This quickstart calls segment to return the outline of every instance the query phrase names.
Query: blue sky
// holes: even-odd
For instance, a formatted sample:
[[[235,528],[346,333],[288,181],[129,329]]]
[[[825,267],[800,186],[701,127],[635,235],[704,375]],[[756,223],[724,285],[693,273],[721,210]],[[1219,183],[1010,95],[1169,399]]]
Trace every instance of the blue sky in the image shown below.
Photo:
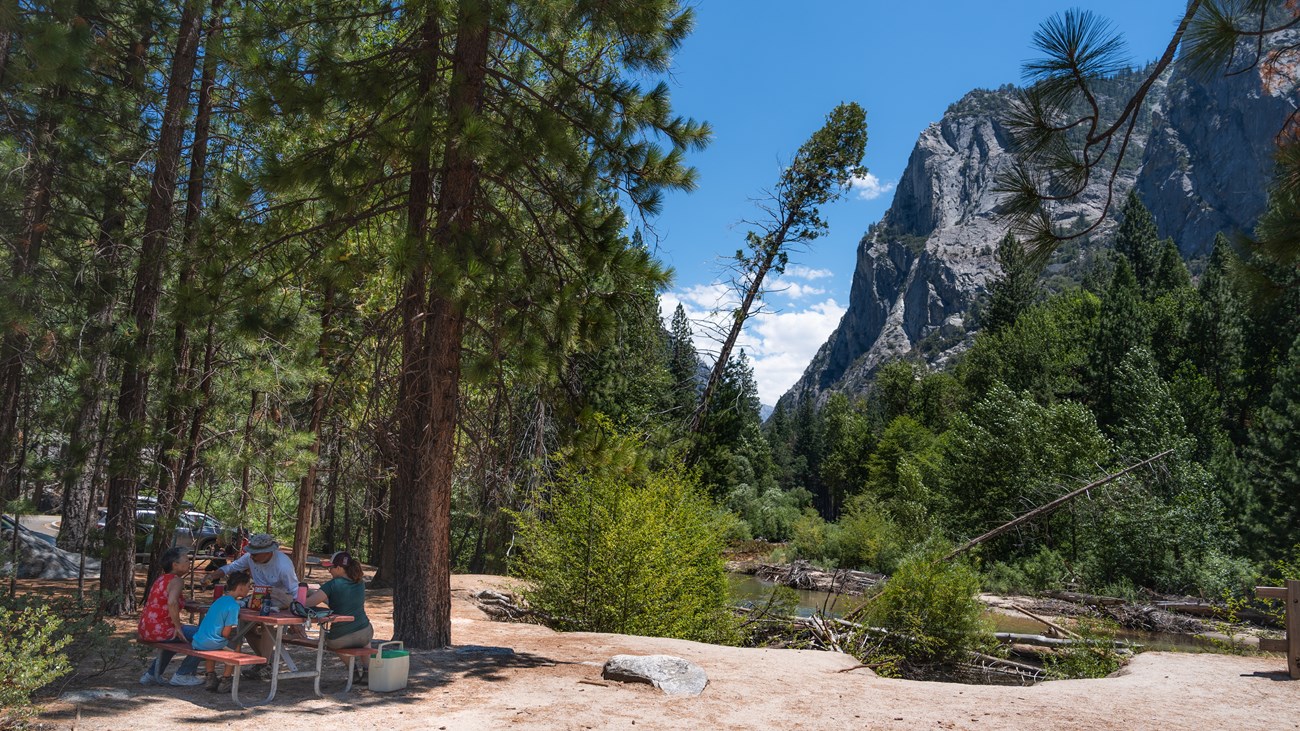
[[[697,191],[668,196],[648,239],[656,245],[658,257],[677,272],[672,288],[660,298],[666,319],[680,301],[695,322],[697,346],[709,361],[717,346],[708,339],[710,309],[726,306],[723,264],[744,242],[745,220],[762,216],[752,201],[774,183],[781,167],[840,101],[856,101],[867,110],[868,144],[864,162],[872,175],[839,202],[822,210],[831,230],[807,251],[793,256],[790,271],[767,300],[767,312],[749,322],[741,342],[753,362],[762,402],[772,404],[791,386],[836,325],[847,306],[858,241],[869,225],[883,216],[918,135],[968,90],[1019,82],[1021,64],[1034,56],[1031,38],[1042,19],[1070,8],[1084,8],[1108,19],[1126,36],[1130,58],[1137,65],[1156,58],[1163,50],[1185,6],[1184,0],[972,1],[825,0],[697,0],[695,31],[676,55],[670,84],[675,111],[713,124],[714,142],[689,160],[700,171]]]

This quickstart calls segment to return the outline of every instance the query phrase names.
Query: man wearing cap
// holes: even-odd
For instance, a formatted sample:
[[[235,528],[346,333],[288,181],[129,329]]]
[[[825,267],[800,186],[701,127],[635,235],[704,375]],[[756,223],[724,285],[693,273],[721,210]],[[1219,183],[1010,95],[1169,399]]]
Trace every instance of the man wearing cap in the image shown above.
[[[279,549],[279,545],[270,534],[258,533],[250,537],[244,554],[231,562],[208,572],[203,579],[203,585],[208,585],[234,571],[250,572],[254,586],[270,586],[271,598],[278,607],[286,610],[295,596],[298,585],[298,579],[290,558]],[[257,653],[270,659],[274,649],[274,639],[259,625],[249,632],[247,640]]]

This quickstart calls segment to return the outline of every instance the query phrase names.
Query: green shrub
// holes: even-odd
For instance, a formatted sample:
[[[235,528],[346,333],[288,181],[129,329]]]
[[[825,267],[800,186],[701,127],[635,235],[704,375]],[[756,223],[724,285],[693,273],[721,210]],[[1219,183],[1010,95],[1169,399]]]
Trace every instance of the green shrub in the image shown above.
[[[837,539],[838,525],[826,522],[813,508],[808,508],[793,524],[790,546],[796,557],[816,563],[824,564],[833,563],[837,552]]]
[[[34,715],[35,709],[31,702],[31,694],[73,670],[67,656],[62,651],[74,638],[63,629],[62,619],[47,607],[40,604],[28,604],[21,609],[0,605],[0,627],[5,628],[0,634],[0,727],[18,726]]]
[[[645,473],[604,469],[588,470],[575,461],[561,467],[546,496],[525,513],[516,514],[522,552],[519,573],[534,585],[525,595],[534,607],[550,615],[561,629],[673,637],[713,642],[732,641],[735,623],[728,610],[729,593],[722,556],[724,530],[718,512],[700,489],[677,469]],[[614,448],[627,448],[629,441],[611,435]]]
[[[1044,668],[1051,679],[1074,679],[1107,677],[1124,665],[1126,655],[1112,643],[1113,627],[1099,620],[1082,619],[1076,625],[1074,630],[1081,638],[1060,653],[1048,656],[1044,662]]]
[[[978,598],[979,580],[974,570],[962,563],[941,560],[945,552],[936,541],[904,559],[898,569],[870,600],[866,612],[866,624],[888,630],[890,639],[886,651],[897,654],[910,663],[941,662],[962,657],[966,652],[989,643],[991,630],[984,615],[984,608]]]
[[[845,512],[838,524],[836,550],[839,566],[872,570],[890,574],[896,569],[902,553],[900,531],[889,515],[876,500],[866,495],[859,495],[851,499]]]
[[[1016,561],[994,563],[985,570],[984,585],[990,591],[1004,594],[1029,593],[1064,587],[1071,579],[1071,573],[1063,556],[1056,551],[1049,548],[1042,548],[1035,554],[1022,560]]]
[[[740,483],[729,492],[725,502],[728,509],[742,519],[750,537],[759,537],[772,541],[784,541],[791,537],[795,522],[800,518],[802,508],[811,501],[811,494],[802,489],[785,491],[774,483],[765,487],[760,484]]]

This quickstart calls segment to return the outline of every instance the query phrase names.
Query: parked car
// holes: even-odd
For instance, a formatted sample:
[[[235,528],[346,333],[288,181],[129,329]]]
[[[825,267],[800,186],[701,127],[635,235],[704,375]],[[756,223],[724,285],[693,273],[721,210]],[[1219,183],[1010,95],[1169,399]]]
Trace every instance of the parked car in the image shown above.
[[[157,514],[155,510],[150,510],[137,509],[135,526],[136,532],[136,553],[147,553],[151,550],[154,530],[157,520]],[[187,523],[183,518],[174,530],[171,545],[194,549],[195,545],[194,536]],[[102,536],[106,526],[107,508],[100,508],[98,520],[96,526]]]
[[[235,530],[227,527],[217,519],[204,513],[195,511],[188,511],[182,514],[182,520],[187,522],[187,526],[194,538],[194,547],[197,553],[208,553],[216,545],[229,545],[234,539]]]
[[[18,529],[20,535],[37,539],[50,545],[55,545],[56,541],[55,537],[34,531],[18,523]],[[0,530],[6,531],[12,531],[15,524],[12,516],[0,514]]]
[[[175,528],[171,545],[189,548],[197,553],[208,553],[218,544],[225,545],[234,540],[235,531],[227,527],[214,517],[198,511],[187,511],[180,514],[178,524]],[[146,553],[151,547],[152,536],[157,520],[156,510],[138,507],[136,512],[137,552]],[[96,526],[102,534],[106,524],[107,508],[100,508],[98,521]]]

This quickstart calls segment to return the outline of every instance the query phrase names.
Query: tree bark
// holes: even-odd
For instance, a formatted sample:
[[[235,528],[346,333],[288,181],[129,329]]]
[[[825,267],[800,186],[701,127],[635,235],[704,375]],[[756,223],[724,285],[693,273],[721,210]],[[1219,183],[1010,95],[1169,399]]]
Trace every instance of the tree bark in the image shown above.
[[[336,420],[332,425],[330,464],[327,481],[325,509],[322,518],[323,538],[322,542],[324,550],[331,553],[337,550],[337,502],[341,463],[341,431]],[[349,545],[350,550],[355,551],[355,547]]]
[[[761,291],[764,279],[785,242],[785,238],[792,223],[792,218],[788,216],[771,242],[767,244],[757,260],[752,278],[747,287],[742,303],[733,314],[733,321],[700,399],[700,403],[692,417],[690,429],[693,434],[698,434],[702,428],[709,409],[711,399],[722,379],[731,353],[755,300]]]
[[[466,322],[460,304],[435,285],[430,290],[421,328],[423,336],[414,357],[404,357],[404,365],[415,370],[408,384],[420,388],[414,394],[415,408],[401,410],[404,461],[394,502],[401,553],[395,574],[394,607],[395,635],[415,649],[431,649],[450,645],[450,500],[454,465],[462,342]],[[448,105],[448,126],[442,164],[435,225],[429,239],[444,259],[463,265],[476,220],[476,195],[480,174],[471,150],[462,141],[470,122],[481,110],[485,88],[491,6],[487,0],[461,0]],[[431,54],[436,38],[432,20],[425,23],[426,42]]]
[[[300,483],[292,558],[298,576],[304,575],[312,524],[317,474],[320,457],[322,422],[326,408],[327,392],[325,380],[321,380],[313,384],[311,400],[311,429],[314,439],[311,447],[312,459],[307,471]],[[321,367],[328,373],[330,360],[330,333],[334,304],[334,286],[332,282],[326,285],[321,313],[321,330],[318,348],[318,354]]]
[[[403,632],[410,632],[413,638],[427,640],[421,627],[428,624],[427,619],[415,615],[436,603],[430,596],[434,590],[414,577],[403,578],[401,569],[395,565],[395,542],[408,534],[407,523],[418,518],[408,512],[417,494],[427,491],[422,483],[420,446],[425,436],[428,423],[426,396],[430,388],[422,333],[427,326],[425,308],[428,283],[427,253],[430,203],[432,192],[432,142],[428,118],[432,113],[432,87],[435,76],[438,26],[430,8],[421,28],[420,69],[418,80],[413,136],[416,141],[409,178],[407,212],[407,246],[413,255],[413,261],[402,291],[402,361],[398,387],[397,419],[398,445],[392,455],[396,474],[390,492],[387,520],[377,510],[374,526],[379,535],[379,569],[375,580],[394,586],[395,624],[399,613],[404,618],[395,630],[395,637],[404,637]],[[418,546],[420,550],[432,551],[428,546]],[[424,555],[416,560],[428,560],[432,556]]]
[[[259,391],[252,390],[250,400],[250,406],[245,425],[243,439],[241,479],[238,508],[238,523],[240,528],[246,528],[249,518],[248,513],[252,495],[251,477],[252,441],[256,418],[259,406]]]
[[[57,162],[52,148],[58,127],[56,115],[48,110],[38,116],[31,140],[30,153],[33,161],[25,196],[22,237],[16,244],[11,261],[11,273],[18,318],[5,328],[4,336],[0,340],[0,498],[11,499],[18,497],[18,467],[12,463],[13,448],[18,440],[18,428],[23,380],[31,342],[31,334],[28,324],[22,319],[32,306],[37,286],[28,279],[34,276],[39,260],[51,205],[52,188]],[[62,90],[57,90],[48,97],[54,101],[62,97]]]
[[[59,548],[80,553],[85,553],[90,526],[95,523],[95,497],[103,461],[105,384],[110,382],[112,363],[112,337],[114,314],[119,300],[120,274],[127,202],[126,193],[134,176],[133,165],[142,152],[129,144],[116,158],[102,188],[105,203],[98,225],[93,263],[94,277],[87,300],[86,325],[83,341],[89,353],[88,366],[79,379],[77,387],[78,408],[69,427],[62,461],[63,506],[61,526],[57,541]],[[143,138],[146,131],[141,121],[142,86],[153,29],[147,25],[140,30],[138,40],[128,45],[122,78],[117,82],[128,100],[118,108],[117,124],[124,133],[129,130]]]
[[[146,595],[154,580],[160,575],[162,555],[172,543],[187,485],[181,477],[186,455],[180,451],[192,414],[199,408],[193,399],[199,388],[199,377],[194,368],[189,322],[182,303],[174,319],[172,371],[165,399],[166,404],[161,443],[158,450],[159,474],[157,514],[145,588]],[[177,297],[189,298],[197,275],[198,247],[202,217],[215,76],[217,60],[210,50],[220,29],[222,0],[212,0],[212,16],[203,40],[203,64],[195,118],[182,228],[182,244],[180,254],[184,262],[177,282]]]
[[[146,432],[149,371],[167,241],[180,162],[191,83],[196,62],[201,18],[200,1],[189,0],[182,11],[178,39],[169,74],[166,101],[161,119],[158,149],[144,220],[145,225],[130,311],[136,332],[124,364],[117,406],[114,442],[109,461],[108,512],[106,524],[106,551],[101,567],[101,604],[105,614],[118,615],[135,609],[134,557],[135,509],[141,465],[140,453]]]

